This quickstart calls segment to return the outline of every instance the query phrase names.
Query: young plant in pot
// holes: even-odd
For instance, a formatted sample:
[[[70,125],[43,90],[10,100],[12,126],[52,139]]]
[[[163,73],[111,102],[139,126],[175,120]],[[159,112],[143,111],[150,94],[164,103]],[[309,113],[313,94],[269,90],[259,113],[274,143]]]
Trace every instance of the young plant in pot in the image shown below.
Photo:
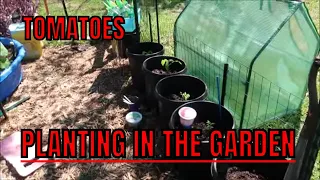
[[[189,75],[179,74],[181,75],[175,75],[163,78],[156,84],[155,91],[156,98],[158,102],[159,113],[160,117],[161,123],[165,128],[167,128],[170,117],[173,111],[178,107],[182,105],[187,102],[207,99],[207,87],[204,81],[196,77]]]
[[[289,163],[247,163],[249,164],[243,163],[219,163],[215,162],[211,164],[211,175],[213,180],[241,180],[245,179],[264,180],[283,180],[285,174]],[[259,160],[263,159],[268,160],[272,159],[273,160],[283,160],[286,158],[264,157],[252,157],[244,159],[252,160]],[[231,159],[242,159],[244,158],[235,158],[235,157]],[[214,160],[222,159],[220,158],[215,158]]]
[[[156,107],[157,101],[156,102],[155,92],[155,88],[157,83],[162,79],[166,77],[186,73],[187,69],[186,65],[184,61],[178,58],[170,56],[154,56],[145,60],[142,67],[143,71],[145,75],[145,84],[146,88],[147,104],[151,107]]]
[[[201,152],[201,156],[197,159],[202,160],[207,160],[211,158],[209,141],[210,134],[212,130],[218,130],[224,133],[228,130],[234,129],[235,126],[233,117],[229,111],[225,107],[221,107],[217,104],[213,102],[201,100],[202,101],[194,101],[188,102],[180,106],[172,113],[169,124],[169,129],[184,129],[189,128],[202,130],[202,135],[196,138],[201,141],[201,145],[196,148],[197,151]],[[180,173],[189,178],[194,179],[199,178],[199,174],[201,174],[201,179],[211,179],[211,170],[210,172],[211,163],[191,164],[177,164],[178,170]]]
[[[130,68],[132,77],[132,81],[134,86],[140,93],[144,93],[145,92],[145,88],[144,75],[142,72],[142,65],[145,60],[150,57],[158,55],[163,55],[164,53],[164,48],[161,44],[152,42],[143,42],[141,43],[135,44],[127,49],[127,54],[129,61]]]

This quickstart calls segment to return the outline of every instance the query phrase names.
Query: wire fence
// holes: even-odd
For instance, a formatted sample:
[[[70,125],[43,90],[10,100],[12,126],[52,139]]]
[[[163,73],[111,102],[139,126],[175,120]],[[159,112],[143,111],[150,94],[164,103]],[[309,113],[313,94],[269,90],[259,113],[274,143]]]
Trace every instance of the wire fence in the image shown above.
[[[230,66],[227,75],[227,81],[225,101],[225,106],[233,115],[236,121],[237,128],[240,128],[241,117],[243,114],[243,121],[242,128],[275,128],[294,129],[299,130],[305,117],[305,110],[300,110],[301,102],[305,99],[283,89],[262,75],[253,71],[251,76],[250,83],[246,81],[249,71],[249,67],[223,53],[217,51],[182,29],[177,26],[175,30],[174,24],[179,14],[183,10],[184,4],[183,0],[180,5],[181,9],[179,9],[177,15],[173,13],[169,18],[167,12],[171,11],[165,8],[159,9],[160,39],[160,43],[165,46],[165,54],[173,55],[186,61],[188,68],[188,73],[198,77],[205,81],[208,87],[209,93],[209,100],[218,102],[217,95],[216,80],[216,76],[223,77],[223,69],[225,62]],[[141,26],[141,37],[142,41],[150,41],[150,25],[147,14],[150,12],[152,19],[152,32],[153,41],[157,41],[156,23],[154,6],[149,2],[150,7],[141,4],[142,9],[145,14]],[[249,90],[247,94],[245,92],[246,83],[249,83]],[[247,101],[244,105],[244,99],[247,95]],[[174,36],[174,30],[176,31]]]
[[[281,88],[263,76],[253,71],[252,74],[249,86],[249,90],[247,94],[245,92],[245,87],[248,82],[246,80],[249,71],[249,67],[244,65],[228,56],[213,49],[186,32],[180,28],[176,28],[176,56],[186,61],[188,66],[189,73],[201,78],[207,83],[209,90],[209,99],[218,102],[217,91],[215,79],[216,76],[223,77],[223,67],[226,62],[229,66],[229,70],[227,76],[227,84],[225,101],[225,105],[232,113],[237,121],[237,127],[239,127],[242,114],[244,112],[244,120],[242,128],[289,128],[300,129],[300,112],[296,110],[300,107],[300,103],[303,99]],[[247,95],[247,103],[244,105],[244,99]],[[278,120],[276,121],[268,121],[270,120]]]

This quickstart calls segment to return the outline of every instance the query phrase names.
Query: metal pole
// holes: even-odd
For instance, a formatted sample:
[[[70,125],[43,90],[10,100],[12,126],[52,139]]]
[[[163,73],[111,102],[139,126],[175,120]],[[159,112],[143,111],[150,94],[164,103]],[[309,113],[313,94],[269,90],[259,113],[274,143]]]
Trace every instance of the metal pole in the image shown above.
[[[138,10],[137,5],[138,7],[137,0],[133,0],[134,9],[135,19],[136,32],[139,37],[140,35],[140,30],[138,18]]]
[[[62,0],[62,3],[63,7],[66,17],[68,17],[68,13],[67,10],[65,3],[65,2],[66,1]]]
[[[160,45],[160,36],[159,27],[158,12],[158,0],[155,0],[155,5],[156,3],[155,7],[156,5],[156,16],[157,30],[158,42]]]
[[[221,105],[224,106],[226,91],[227,78],[228,68],[228,64],[224,64],[223,79],[222,86],[221,101]]]
[[[48,5],[47,0],[44,0],[44,4],[47,16],[49,16],[50,15]]]
[[[149,25],[150,35],[150,39],[152,43],[153,41],[152,28],[152,24],[150,11],[149,13],[148,11],[149,21]]]
[[[64,8],[65,15],[67,18],[68,20],[68,15],[67,8],[65,4],[65,2],[66,1],[62,0],[63,10]],[[74,40],[72,37],[71,45],[73,45],[74,44]]]

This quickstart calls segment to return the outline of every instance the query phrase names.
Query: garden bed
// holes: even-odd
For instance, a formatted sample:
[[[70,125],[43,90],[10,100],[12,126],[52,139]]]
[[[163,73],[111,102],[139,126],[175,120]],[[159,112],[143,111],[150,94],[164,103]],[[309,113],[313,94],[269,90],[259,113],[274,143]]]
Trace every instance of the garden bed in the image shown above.
[[[18,131],[22,128],[39,128],[43,129],[44,133],[48,133],[49,128],[106,128],[110,129],[123,128],[125,123],[124,117],[128,110],[127,105],[122,102],[122,93],[134,95],[136,93],[132,90],[131,83],[127,82],[130,75],[128,61],[115,59],[108,60],[108,54],[99,54],[94,46],[84,45],[87,50],[83,52],[78,52],[73,50],[68,46],[44,49],[43,57],[35,62],[27,62],[23,65],[24,73],[24,79],[12,98],[12,102],[24,96],[31,96],[29,100],[8,113],[10,119],[0,125],[2,132],[0,140],[16,131]],[[156,179],[162,178],[167,179],[172,179],[172,173],[167,171],[167,169],[159,171],[159,168],[152,164],[62,164],[57,168],[52,164],[45,165],[26,179],[49,179],[53,178],[68,179]],[[1,174],[1,178],[15,179],[17,175],[14,171],[2,157],[1,160],[0,170]],[[94,59],[103,57],[105,64],[103,68],[92,71],[91,69]],[[152,127],[153,123],[149,123],[148,119],[153,122],[149,115],[144,112],[144,117],[147,121],[147,126]],[[131,146],[128,139],[127,154],[128,158],[132,155]],[[129,139],[130,139],[130,133],[126,132]]]

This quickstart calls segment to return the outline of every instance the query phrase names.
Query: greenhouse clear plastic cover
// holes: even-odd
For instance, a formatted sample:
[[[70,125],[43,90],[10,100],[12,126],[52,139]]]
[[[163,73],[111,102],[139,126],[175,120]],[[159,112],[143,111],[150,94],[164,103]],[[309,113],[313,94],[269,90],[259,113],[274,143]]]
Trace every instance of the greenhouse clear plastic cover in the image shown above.
[[[185,60],[190,74],[200,77],[207,83],[209,90],[209,99],[217,102],[217,88],[215,84],[216,75],[222,77],[224,64],[228,62],[229,68],[227,79],[225,105],[233,114],[239,127],[241,120],[243,120],[242,128],[249,128],[256,127],[270,119],[281,118],[285,115],[297,112],[300,108],[306,92],[309,72],[315,57],[319,50],[319,35],[311,19],[304,3],[291,1],[252,1],[236,0],[210,1],[190,0],[185,8],[176,21],[174,34],[175,42],[175,56]]]

